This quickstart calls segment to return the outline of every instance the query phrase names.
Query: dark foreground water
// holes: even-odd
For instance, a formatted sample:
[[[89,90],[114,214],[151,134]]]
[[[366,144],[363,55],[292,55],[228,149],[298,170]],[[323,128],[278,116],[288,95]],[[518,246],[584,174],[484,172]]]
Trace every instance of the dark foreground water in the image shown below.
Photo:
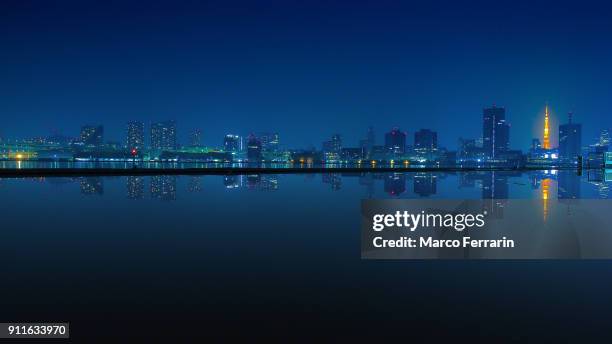
[[[368,261],[360,259],[360,200],[366,198],[482,198],[500,200],[511,198],[577,199],[610,198],[610,174],[594,170],[579,176],[573,171],[543,171],[526,173],[490,172],[458,174],[430,173],[327,175],[170,176],[93,178],[0,179],[1,254],[0,321],[70,321],[72,339],[86,341],[96,338],[128,339],[134,337],[244,337],[253,339],[260,335],[303,339],[318,335],[375,339],[391,336],[473,335],[527,339],[536,332],[550,339],[597,333],[608,334],[612,304],[612,261]]]

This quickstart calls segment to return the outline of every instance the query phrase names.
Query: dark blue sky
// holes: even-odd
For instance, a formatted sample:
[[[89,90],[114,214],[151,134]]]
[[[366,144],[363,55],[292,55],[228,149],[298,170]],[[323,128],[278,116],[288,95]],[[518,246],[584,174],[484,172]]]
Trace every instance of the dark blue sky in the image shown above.
[[[290,147],[317,145],[334,132],[342,132],[346,146],[355,145],[370,124],[374,125],[379,143],[392,125],[409,132],[411,144],[414,131],[424,127],[437,130],[441,144],[455,149],[457,137],[481,137],[481,108],[494,103],[506,107],[511,127],[511,146],[525,150],[541,125],[544,105],[548,101],[553,111],[555,140],[559,116],[565,122],[567,110],[575,110],[575,120],[584,124],[583,144],[590,143],[602,127],[612,128],[612,9],[604,3],[575,2],[493,1],[448,2],[440,1],[399,2],[393,1],[165,1],[40,1],[4,0],[0,5],[0,134],[6,137],[45,135],[57,128],[67,135],[77,135],[81,124],[104,123],[108,140],[123,140],[126,120],[177,120],[181,143],[185,142],[188,130],[201,128],[205,145],[221,145],[223,134],[278,131],[284,144]]]

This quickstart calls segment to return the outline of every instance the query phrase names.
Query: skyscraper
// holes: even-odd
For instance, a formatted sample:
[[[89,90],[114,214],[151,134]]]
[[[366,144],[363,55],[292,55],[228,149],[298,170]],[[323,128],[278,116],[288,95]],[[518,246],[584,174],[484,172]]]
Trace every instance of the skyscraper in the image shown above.
[[[102,125],[94,126],[91,125],[81,126],[80,138],[80,142],[88,146],[99,146],[103,144],[104,136],[104,129]]]
[[[176,125],[174,121],[167,121],[163,122],[159,122],[151,124],[151,148],[157,150],[173,150],[177,148],[176,129]]]
[[[569,162],[574,162],[581,153],[581,124],[572,123],[572,115],[571,111],[568,115],[568,123],[559,126],[559,157],[563,160]]]
[[[280,141],[278,133],[262,133],[258,135],[259,139],[261,142],[262,148],[264,151],[273,152],[277,151],[279,148],[279,141]]]
[[[509,149],[509,125],[506,121],[505,116],[505,108],[493,106],[490,108],[485,108],[483,111],[483,149],[486,157],[490,159],[495,159],[498,154]]]
[[[140,151],[144,146],[144,123],[136,121],[131,121],[133,122],[128,122],[127,127],[127,134],[126,145],[129,150],[134,149]]]
[[[229,134],[225,136],[224,141],[224,151],[229,152],[239,152],[243,151],[243,141],[241,136]]]
[[[262,147],[261,142],[255,135],[251,134],[248,139],[247,144],[247,158],[249,162],[261,162],[262,156]]]
[[[387,153],[404,154],[405,150],[406,142],[406,138],[407,134],[405,132],[401,132],[399,128],[395,127],[389,132],[385,134],[385,149]]]
[[[341,135],[339,134],[336,134],[332,135],[331,140],[323,142],[323,151],[326,153],[333,153],[340,154],[340,153],[342,149],[342,142]]]
[[[437,149],[437,133],[428,129],[421,129],[415,133],[414,141],[415,145],[414,148],[418,150],[424,150],[431,151]]]

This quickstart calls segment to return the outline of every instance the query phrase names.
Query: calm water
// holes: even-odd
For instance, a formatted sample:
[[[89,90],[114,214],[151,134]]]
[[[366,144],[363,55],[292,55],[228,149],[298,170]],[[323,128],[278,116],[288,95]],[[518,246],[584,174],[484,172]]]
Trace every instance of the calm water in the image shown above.
[[[578,176],[574,170],[532,172],[432,173],[260,175],[232,176],[184,176],[0,179],[1,252],[2,258],[1,321],[71,321],[72,338],[87,338],[97,332],[109,337],[146,336],[146,331],[175,336],[198,336],[274,334],[315,334],[324,330],[357,331],[362,335],[399,334],[412,328],[441,327],[461,330],[467,327],[489,334],[522,336],[535,322],[539,331],[561,336],[560,328],[586,333],[595,327],[607,325],[612,304],[612,263],[605,261],[542,261],[538,262],[470,261],[368,261],[360,260],[360,200],[366,198],[510,198],[587,199],[610,198],[611,174],[593,170]]]

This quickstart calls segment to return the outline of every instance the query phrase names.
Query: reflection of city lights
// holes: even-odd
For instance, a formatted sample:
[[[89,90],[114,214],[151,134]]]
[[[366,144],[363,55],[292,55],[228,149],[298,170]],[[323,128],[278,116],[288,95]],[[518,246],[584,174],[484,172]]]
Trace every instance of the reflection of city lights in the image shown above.
[[[549,192],[551,180],[549,179],[543,179],[541,185],[542,192],[543,208],[543,213],[544,221],[548,220],[547,219],[548,213],[548,206]]]

